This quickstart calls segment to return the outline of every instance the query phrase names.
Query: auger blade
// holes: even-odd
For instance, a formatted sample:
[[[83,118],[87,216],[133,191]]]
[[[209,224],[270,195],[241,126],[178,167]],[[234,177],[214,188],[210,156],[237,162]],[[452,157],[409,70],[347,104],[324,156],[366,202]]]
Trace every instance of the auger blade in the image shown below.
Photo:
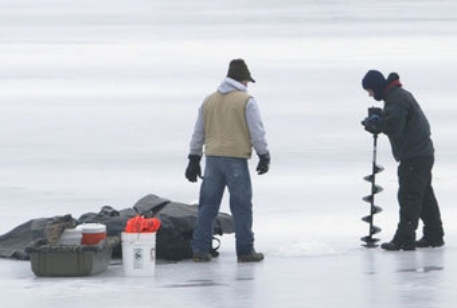
[[[377,145],[377,134],[373,134],[373,154],[372,169],[372,173],[363,177],[364,180],[371,183],[371,194],[366,196],[361,199],[370,204],[370,214],[361,218],[361,220],[369,224],[369,235],[361,238],[361,240],[365,243],[361,245],[367,248],[373,248],[378,246],[377,242],[381,240],[373,237],[373,235],[381,232],[381,228],[373,225],[374,219],[374,215],[382,212],[382,208],[378,206],[374,205],[375,195],[383,191],[383,188],[375,183],[376,181],[376,174],[382,172],[385,168],[376,163]],[[372,110],[369,109],[369,115]]]
[[[361,245],[366,248],[370,248],[370,249],[374,248],[379,247],[379,245],[371,243],[369,243]]]
[[[382,187],[378,185],[374,185],[373,190],[373,194],[375,194],[379,193],[383,191],[383,188]]]
[[[376,243],[380,241],[380,239],[374,238],[373,238],[370,236],[366,236],[361,238],[361,241],[365,242],[365,244],[361,245],[368,248],[374,248],[380,246],[376,244]]]
[[[372,175],[368,175],[363,178],[363,179],[368,182],[372,183],[374,179],[374,176]]]
[[[375,174],[378,173],[382,172],[384,169],[384,167],[379,165],[375,165],[374,168],[374,172]]]
[[[362,246],[366,247],[367,248],[375,248],[379,246],[379,245],[370,242],[370,243],[363,244]]]
[[[370,233],[371,235],[376,234],[381,232],[381,228],[380,228],[376,226],[372,226],[370,229]]]
[[[378,213],[382,212],[382,208],[378,206],[374,205],[372,208],[372,212],[371,210],[372,215],[378,214]]]
[[[361,220],[368,223],[371,223],[373,219],[373,215],[377,214],[381,212],[382,212],[382,208],[378,206],[373,206],[372,210],[371,211],[371,215],[364,216]]]
[[[370,215],[366,216],[362,217],[362,218],[361,220],[367,223],[371,223],[372,219],[372,217],[373,216]]]

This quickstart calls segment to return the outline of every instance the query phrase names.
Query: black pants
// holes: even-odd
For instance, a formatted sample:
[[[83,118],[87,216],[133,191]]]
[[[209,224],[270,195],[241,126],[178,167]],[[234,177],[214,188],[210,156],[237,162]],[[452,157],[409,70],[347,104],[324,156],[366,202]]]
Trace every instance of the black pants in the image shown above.
[[[398,199],[400,207],[400,219],[399,228],[404,225],[410,225],[416,231],[420,218],[423,222],[424,226],[424,236],[431,239],[436,238],[443,238],[443,231],[441,217],[439,207],[431,184],[432,180],[432,170],[434,162],[434,156],[423,157],[406,160],[401,161],[398,170],[399,187],[398,194]]]

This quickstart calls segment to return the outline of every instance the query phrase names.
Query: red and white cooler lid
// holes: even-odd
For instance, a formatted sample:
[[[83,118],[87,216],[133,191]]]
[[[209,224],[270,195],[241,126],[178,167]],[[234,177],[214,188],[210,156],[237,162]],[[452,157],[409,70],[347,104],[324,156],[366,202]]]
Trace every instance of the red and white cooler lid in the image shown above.
[[[76,228],[81,230],[83,232],[81,233],[90,234],[106,233],[106,227],[104,224],[96,223],[84,223],[82,224],[77,226]]]

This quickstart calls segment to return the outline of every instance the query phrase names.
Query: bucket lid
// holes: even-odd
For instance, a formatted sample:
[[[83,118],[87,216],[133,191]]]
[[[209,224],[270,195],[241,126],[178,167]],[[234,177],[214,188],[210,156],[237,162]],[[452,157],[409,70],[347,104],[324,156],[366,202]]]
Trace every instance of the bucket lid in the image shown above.
[[[71,229],[65,229],[61,236],[61,237],[68,238],[72,238],[74,237],[79,238],[77,237],[82,237],[82,231],[81,229],[73,228]]]
[[[106,231],[106,227],[104,224],[94,223],[84,223],[82,224],[77,226],[76,228],[82,230],[82,233],[87,233],[91,234],[96,233],[105,233]]]

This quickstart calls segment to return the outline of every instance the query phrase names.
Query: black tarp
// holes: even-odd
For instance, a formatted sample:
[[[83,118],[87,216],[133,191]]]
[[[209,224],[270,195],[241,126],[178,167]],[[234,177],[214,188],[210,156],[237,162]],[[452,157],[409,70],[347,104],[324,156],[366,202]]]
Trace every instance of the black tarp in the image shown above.
[[[70,215],[33,219],[22,224],[0,237],[0,257],[5,258],[24,260],[29,259],[26,249],[32,242],[45,239],[49,242],[51,235],[49,226],[61,226],[85,223],[101,223],[106,225],[107,231],[107,236],[119,236],[124,229],[127,221],[138,214],[147,217],[157,217],[161,222],[161,228],[157,231],[156,244],[156,255],[157,259],[174,260],[180,260],[190,258],[192,254],[190,243],[195,226],[198,212],[198,206],[175,202],[150,194],[139,200],[133,207],[120,210],[107,206],[102,207],[98,213],[85,213],[76,220]],[[233,233],[233,221],[231,215],[219,212],[214,227],[214,234],[220,235]],[[113,250],[113,257],[121,257],[121,244]],[[62,232],[64,228],[52,228],[53,231]],[[55,238],[56,234],[51,234]]]

